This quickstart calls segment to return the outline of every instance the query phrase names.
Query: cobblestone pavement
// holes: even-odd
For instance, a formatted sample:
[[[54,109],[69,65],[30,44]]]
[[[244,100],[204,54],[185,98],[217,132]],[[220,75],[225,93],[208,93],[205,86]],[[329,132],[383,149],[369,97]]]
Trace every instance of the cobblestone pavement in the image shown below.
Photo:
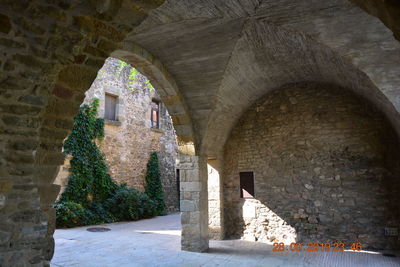
[[[339,267],[352,266],[366,267],[371,266],[381,267],[388,266],[400,266],[400,254],[395,257],[387,257],[377,252],[272,252],[272,245],[236,240],[210,241],[210,250],[206,253],[193,253],[180,250],[180,214],[173,214],[166,216],[134,222],[125,222],[101,225],[112,230],[107,232],[90,232],[85,229],[89,227],[81,227],[70,229],[57,229],[54,236],[56,245],[55,252],[51,265],[55,267],[64,266],[94,266],[98,267],[106,266],[231,266],[229,267],[250,266],[335,266]]]

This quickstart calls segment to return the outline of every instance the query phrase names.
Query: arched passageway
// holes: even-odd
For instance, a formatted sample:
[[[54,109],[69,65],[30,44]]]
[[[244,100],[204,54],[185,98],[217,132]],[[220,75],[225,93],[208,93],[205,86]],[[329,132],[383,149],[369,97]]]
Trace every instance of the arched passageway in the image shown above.
[[[356,241],[362,243],[364,248],[387,249],[399,249],[397,236],[385,236],[385,228],[398,228],[400,217],[398,199],[400,187],[399,144],[395,132],[382,114],[369,103],[343,88],[331,84],[301,83],[288,85],[272,92],[258,101],[246,111],[233,129],[224,149],[223,185],[224,195],[225,233],[228,238],[242,237],[248,240],[271,243],[280,242],[324,243],[341,241],[348,245]],[[242,172],[252,172],[254,181],[252,197],[247,199],[240,196]]]
[[[188,194],[183,194],[183,249],[199,251],[207,250],[207,156],[220,162],[222,148],[232,128],[245,110],[264,94],[287,83],[308,80],[334,83],[364,95],[384,112],[395,128],[399,128],[398,118],[399,102],[399,44],[392,35],[397,32],[395,6],[390,0],[383,3],[378,0],[365,2],[340,0],[318,1],[200,1],[140,1],[136,0],[110,1],[2,1],[0,8],[0,44],[1,48],[0,69],[1,132],[0,153],[0,225],[2,265],[32,264],[43,265],[51,259],[53,251],[54,212],[52,206],[59,189],[53,183],[58,166],[65,160],[60,151],[85,92],[90,86],[107,57],[112,55],[134,65],[151,80],[171,114],[178,136],[182,140],[181,150],[188,155],[182,158],[181,172],[186,181],[182,189]],[[378,19],[368,14],[351,2],[358,4],[383,21],[387,27]]]

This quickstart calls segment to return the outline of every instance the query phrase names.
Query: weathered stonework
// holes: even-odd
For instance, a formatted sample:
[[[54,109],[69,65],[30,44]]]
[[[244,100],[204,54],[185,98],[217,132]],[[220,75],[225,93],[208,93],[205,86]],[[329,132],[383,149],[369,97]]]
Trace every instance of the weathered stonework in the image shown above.
[[[122,59],[136,67],[150,79],[171,115],[178,138],[180,151],[212,158],[218,157],[233,127],[244,111],[265,94],[288,83],[310,81],[334,83],[366,97],[380,110],[384,112],[394,127],[400,133],[399,58],[400,45],[392,35],[399,36],[398,4],[394,1],[370,0],[331,0],[319,1],[297,0],[262,1],[258,0],[244,1],[206,0],[200,1],[160,0],[150,1],[128,0],[93,1],[3,0],[0,5],[0,208],[0,266],[42,266],[48,264],[52,256],[53,246],[54,217],[47,211],[56,197],[57,186],[52,186],[59,166],[65,161],[61,151],[62,143],[71,128],[72,120],[104,61],[110,55]]]
[[[379,112],[344,89],[325,84],[296,84],[276,91],[259,101],[246,112],[234,128],[225,148],[224,174],[225,218],[225,228],[227,237],[241,237],[247,240],[266,242],[330,242],[343,241],[347,244],[357,241],[362,243],[363,247],[386,249],[398,249],[400,244],[398,237],[388,237],[384,235],[384,227],[398,227],[400,219],[399,206],[400,183],[397,178],[399,174],[399,144],[393,130]],[[239,175],[240,171],[253,171],[255,179],[255,199],[239,199]]]
[[[160,101],[159,97],[155,91],[146,84],[146,77],[138,73],[135,77],[129,76],[133,67],[127,66],[117,59],[108,58],[91,87],[86,93],[84,103],[89,104],[97,97],[100,101],[98,117],[104,117],[105,108],[105,93],[117,96],[116,121],[105,120],[105,139],[98,142],[100,149],[104,154],[110,174],[118,183],[124,183],[144,193],[146,166],[151,152],[155,151],[158,153],[166,206],[168,211],[178,211],[178,192],[175,171],[177,148],[176,138],[171,119],[164,105],[160,103],[160,116],[159,129],[151,128],[151,102],[155,100]],[[69,168],[69,158],[67,158],[65,164],[61,167],[55,183],[61,185],[63,191],[68,182]]]
[[[208,236],[209,232],[208,227],[208,214],[207,167],[205,157],[191,156],[179,154],[179,162],[178,167],[180,174],[180,188],[181,192],[180,197],[180,207],[181,213],[182,233],[181,244],[183,250],[198,252],[203,252],[209,249],[209,245]]]

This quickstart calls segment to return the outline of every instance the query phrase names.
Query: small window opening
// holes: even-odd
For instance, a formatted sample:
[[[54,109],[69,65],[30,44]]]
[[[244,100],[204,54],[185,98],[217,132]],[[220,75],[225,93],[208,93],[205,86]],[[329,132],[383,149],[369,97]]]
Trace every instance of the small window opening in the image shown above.
[[[254,176],[253,172],[240,172],[240,198],[254,198]]]
[[[108,120],[112,120],[115,121],[116,119],[116,112],[118,97],[109,94],[105,94],[105,113],[104,118]]]
[[[159,128],[159,102],[153,101],[152,100],[151,109],[151,127],[154,128]]]

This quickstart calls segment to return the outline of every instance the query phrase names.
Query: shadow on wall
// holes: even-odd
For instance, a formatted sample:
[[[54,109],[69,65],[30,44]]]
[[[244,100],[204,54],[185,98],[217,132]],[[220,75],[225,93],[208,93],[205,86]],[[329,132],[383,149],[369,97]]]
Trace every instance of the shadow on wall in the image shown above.
[[[364,248],[383,249],[399,249],[399,236],[385,236],[385,227],[398,228],[400,221],[400,194],[399,165],[400,151],[396,135],[383,116],[369,104],[345,90],[332,85],[307,83],[292,85],[276,91],[264,98],[247,111],[235,126],[225,147],[224,166],[224,192],[225,238],[242,238],[253,241],[270,242],[345,242],[347,248],[351,242],[361,242]],[[255,191],[255,199],[240,199],[239,172],[254,171]]]

